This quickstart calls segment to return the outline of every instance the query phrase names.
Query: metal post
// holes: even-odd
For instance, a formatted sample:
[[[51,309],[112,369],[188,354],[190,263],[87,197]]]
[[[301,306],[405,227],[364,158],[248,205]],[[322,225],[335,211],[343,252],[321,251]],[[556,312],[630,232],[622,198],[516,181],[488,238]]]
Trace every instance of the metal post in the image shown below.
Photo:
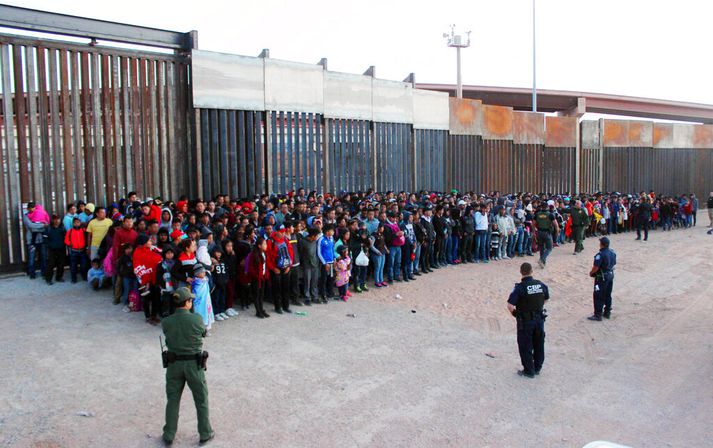
[[[537,100],[536,77],[536,0],[533,0],[532,5],[532,16],[533,24],[532,28],[533,32],[533,80],[532,103],[532,111],[537,113]]]
[[[462,87],[461,64],[461,47],[456,47],[457,53],[457,98],[461,98],[463,97],[462,93]]]

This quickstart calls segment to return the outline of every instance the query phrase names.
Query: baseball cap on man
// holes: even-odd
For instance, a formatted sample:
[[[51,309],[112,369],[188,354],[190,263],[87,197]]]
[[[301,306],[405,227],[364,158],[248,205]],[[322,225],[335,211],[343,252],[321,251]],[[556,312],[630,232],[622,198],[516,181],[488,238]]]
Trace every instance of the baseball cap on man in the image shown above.
[[[188,300],[195,298],[195,295],[191,293],[191,291],[186,287],[180,287],[175,290],[173,294],[173,300],[175,304],[181,304]]]
[[[95,205],[92,203],[87,203],[85,207],[85,208],[89,213],[93,213],[95,210]]]

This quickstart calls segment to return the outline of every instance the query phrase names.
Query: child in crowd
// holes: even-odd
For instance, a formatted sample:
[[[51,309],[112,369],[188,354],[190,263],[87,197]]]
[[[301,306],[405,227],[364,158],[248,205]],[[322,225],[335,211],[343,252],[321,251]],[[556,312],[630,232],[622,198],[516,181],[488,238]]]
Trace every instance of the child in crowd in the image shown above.
[[[108,285],[109,279],[105,277],[104,271],[101,266],[101,262],[97,257],[91,261],[91,267],[89,270],[87,275],[89,283],[94,290],[98,290]]]
[[[159,264],[157,272],[157,277],[161,291],[161,317],[167,317],[173,313],[175,309],[172,297],[175,289],[173,283],[171,272],[175,263],[175,253],[173,247],[167,246],[163,251],[163,261]]]
[[[351,276],[351,260],[347,246],[343,245],[338,248],[338,258],[336,259],[335,266],[336,277],[335,282],[338,289],[341,300],[346,301],[348,300],[347,292],[350,278]]]
[[[86,239],[86,233],[81,227],[81,218],[75,217],[72,222],[72,227],[65,235],[65,244],[68,248],[69,256],[69,264],[72,283],[77,283],[77,273],[80,272],[84,280],[87,281],[86,250],[87,246]]]
[[[261,318],[271,317],[264,311],[263,302],[265,294],[265,289],[270,276],[267,266],[267,260],[266,256],[267,246],[267,240],[262,237],[258,237],[252,251],[247,257],[245,261],[245,272],[249,280],[256,311],[256,317]]]
[[[370,238],[370,247],[373,265],[374,265],[374,276],[375,286],[378,288],[389,286],[384,280],[383,274],[385,263],[386,255],[388,252],[385,241],[384,232],[385,228],[382,222],[380,223],[375,233]]]
[[[328,303],[328,299],[334,297],[333,287],[334,285],[334,242],[333,237],[335,230],[333,225],[329,224],[324,226],[323,235],[318,241],[318,255],[322,268],[322,272],[320,278],[320,292],[323,304]]]
[[[221,249],[217,248],[213,250],[212,265],[213,272],[212,274],[214,285],[211,295],[214,317],[216,321],[222,321],[228,319],[230,316],[225,313],[225,301],[227,285],[229,278],[226,265],[222,258],[223,253]]]
[[[193,300],[193,306],[194,312],[200,315],[203,321],[206,330],[210,331],[214,320],[213,310],[210,293],[210,289],[207,276],[207,271],[202,263],[196,263],[194,267],[193,276],[191,285],[192,293],[196,296]]]
[[[121,301],[125,306],[124,311],[130,311],[128,304],[128,298],[130,291],[136,290],[138,286],[137,280],[134,271],[132,256],[133,254],[133,246],[129,243],[125,243],[121,245],[121,255],[117,264],[117,272],[123,282]]]
[[[233,309],[236,294],[235,292],[238,280],[237,277],[237,267],[238,263],[237,259],[237,255],[234,250],[234,243],[229,238],[222,241],[223,251],[223,259],[227,268],[228,279],[226,287],[225,314],[229,317],[233,317],[238,315],[238,312]]]

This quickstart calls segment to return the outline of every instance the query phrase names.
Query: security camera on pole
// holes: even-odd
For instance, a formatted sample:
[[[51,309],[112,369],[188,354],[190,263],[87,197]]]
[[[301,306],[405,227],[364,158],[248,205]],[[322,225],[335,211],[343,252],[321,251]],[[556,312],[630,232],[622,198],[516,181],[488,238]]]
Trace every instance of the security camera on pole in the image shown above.
[[[457,98],[462,98],[462,88],[461,65],[461,48],[466,48],[470,46],[470,37],[471,31],[465,32],[465,35],[461,34],[456,34],[455,29],[455,25],[451,25],[451,30],[450,34],[444,32],[443,37],[447,39],[447,45],[450,47],[455,47],[457,51]]]

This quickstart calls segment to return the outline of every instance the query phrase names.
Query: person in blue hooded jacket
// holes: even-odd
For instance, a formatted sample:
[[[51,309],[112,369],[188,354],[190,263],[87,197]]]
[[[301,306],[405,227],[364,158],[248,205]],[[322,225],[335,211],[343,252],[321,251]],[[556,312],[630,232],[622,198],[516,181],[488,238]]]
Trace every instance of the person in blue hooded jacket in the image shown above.
[[[334,254],[334,241],[333,237],[335,230],[333,225],[328,224],[323,227],[323,235],[317,240],[317,253],[322,269],[319,285],[319,291],[323,304],[327,304],[329,298],[336,298],[334,292],[334,263],[335,259]]]

